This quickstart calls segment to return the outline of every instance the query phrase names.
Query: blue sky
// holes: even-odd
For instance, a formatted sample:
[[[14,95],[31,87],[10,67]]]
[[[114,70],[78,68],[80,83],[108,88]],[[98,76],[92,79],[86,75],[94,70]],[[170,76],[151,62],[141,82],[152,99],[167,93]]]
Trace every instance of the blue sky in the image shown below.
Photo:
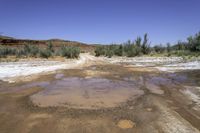
[[[126,41],[129,39],[134,40],[137,36],[141,36],[145,33],[148,33],[152,44],[157,43],[165,43],[169,42],[173,43],[179,40],[185,40],[188,36],[200,31],[200,0],[0,0],[0,33],[18,38],[29,39],[45,39],[56,38],[79,41],[89,43],[118,43]]]

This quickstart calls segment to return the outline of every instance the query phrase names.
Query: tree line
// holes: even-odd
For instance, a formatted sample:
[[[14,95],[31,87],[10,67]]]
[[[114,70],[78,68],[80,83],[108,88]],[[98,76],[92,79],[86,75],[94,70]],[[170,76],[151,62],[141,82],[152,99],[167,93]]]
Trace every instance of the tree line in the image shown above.
[[[162,54],[168,56],[176,55],[177,56],[192,55],[199,56],[200,54],[200,32],[192,36],[188,37],[187,40],[188,41],[183,42],[179,41],[178,43],[171,45],[173,44],[168,43],[164,45],[163,44],[155,45],[155,44],[151,46],[148,38],[148,34],[145,34],[143,38],[139,37],[138,37],[133,41],[128,40],[127,42],[121,44],[101,45],[97,46],[95,50],[95,55],[98,56],[104,56],[111,57],[114,55],[119,56],[123,56],[132,57],[144,55],[151,55]]]

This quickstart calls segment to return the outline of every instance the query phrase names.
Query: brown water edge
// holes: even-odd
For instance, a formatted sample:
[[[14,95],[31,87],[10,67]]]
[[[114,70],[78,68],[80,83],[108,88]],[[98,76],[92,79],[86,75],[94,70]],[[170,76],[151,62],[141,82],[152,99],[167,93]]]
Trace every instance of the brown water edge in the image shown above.
[[[177,73],[177,75],[172,76],[166,73],[140,72],[127,69],[120,66],[104,65],[99,66],[93,66],[78,70],[57,71],[57,73],[65,75],[60,79],[55,75],[46,75],[37,80],[30,82],[31,83],[35,82],[35,84],[42,81],[48,82],[50,84],[63,78],[79,77],[87,80],[91,78],[104,79],[116,81],[127,82],[136,85],[140,90],[145,91],[143,95],[135,99],[130,99],[115,107],[94,109],[81,109],[65,107],[41,107],[34,105],[30,99],[30,97],[45,90],[45,87],[41,86],[29,86],[21,89],[19,87],[30,83],[21,83],[17,86],[13,85],[9,88],[10,85],[2,85],[8,87],[7,90],[11,89],[13,91],[8,91],[1,93],[0,102],[0,113],[0,131],[5,132],[80,132],[117,132],[115,133],[122,132],[165,132],[165,130],[161,127],[166,124],[161,120],[162,116],[165,120],[168,117],[162,114],[161,104],[165,109],[170,111],[167,113],[173,114],[172,112],[178,108],[187,107],[191,106],[187,101],[188,101],[186,97],[180,94],[179,90],[182,84],[189,85],[198,85],[198,80],[196,81],[197,77],[192,74],[184,73]],[[136,125],[132,128],[128,129],[122,129],[118,127],[118,123],[122,120],[131,120]],[[183,118],[191,123],[196,128],[200,127],[197,117],[195,120],[189,120],[188,111],[186,115],[179,113]],[[156,93],[147,87],[149,86],[154,87],[156,86],[156,89],[163,90],[163,94]],[[176,119],[170,123],[175,124],[176,120],[181,118],[180,116],[172,115]],[[192,108],[187,109],[193,114]],[[181,124],[185,125],[185,121]],[[148,84],[150,84],[156,85],[154,86]],[[196,122],[196,125],[193,123]]]

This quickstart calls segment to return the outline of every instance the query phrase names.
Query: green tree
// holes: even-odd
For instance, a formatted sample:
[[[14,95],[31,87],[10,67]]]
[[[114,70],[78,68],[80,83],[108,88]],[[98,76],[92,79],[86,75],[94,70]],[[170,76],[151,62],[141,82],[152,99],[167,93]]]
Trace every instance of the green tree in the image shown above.
[[[191,51],[200,51],[200,32],[196,34],[195,34],[194,38],[193,36],[188,37],[188,46]]]
[[[51,52],[54,52],[53,44],[50,42],[47,47]]]
[[[148,35],[147,32],[144,36],[144,39],[142,45],[142,53],[144,54],[148,54],[150,51],[150,45],[148,41]]]
[[[135,43],[137,47],[141,47],[141,43],[142,41],[141,37],[137,37],[137,40],[136,38]]]
[[[115,47],[117,47],[114,52],[114,54],[118,56],[122,56],[123,54],[123,46],[121,45],[117,46]]]
[[[98,56],[96,57],[101,56],[106,54],[106,50],[105,47],[107,46],[96,46],[95,51],[95,56]]]
[[[167,52],[170,53],[171,51],[171,44],[169,43],[167,43]]]

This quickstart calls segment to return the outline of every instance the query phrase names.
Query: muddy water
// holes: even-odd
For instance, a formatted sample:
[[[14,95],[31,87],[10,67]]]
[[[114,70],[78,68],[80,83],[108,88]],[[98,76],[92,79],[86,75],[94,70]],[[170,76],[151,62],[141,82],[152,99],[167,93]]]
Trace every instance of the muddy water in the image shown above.
[[[100,108],[115,107],[128,100],[136,98],[144,94],[143,90],[139,89],[134,83],[123,81],[115,81],[103,78],[84,78],[72,77],[70,78],[64,78],[51,82],[48,86],[44,86],[44,90],[38,93],[31,96],[31,100],[32,100],[34,104],[41,106],[39,107],[57,106],[61,106],[73,108],[82,108],[87,109],[95,108]]]

